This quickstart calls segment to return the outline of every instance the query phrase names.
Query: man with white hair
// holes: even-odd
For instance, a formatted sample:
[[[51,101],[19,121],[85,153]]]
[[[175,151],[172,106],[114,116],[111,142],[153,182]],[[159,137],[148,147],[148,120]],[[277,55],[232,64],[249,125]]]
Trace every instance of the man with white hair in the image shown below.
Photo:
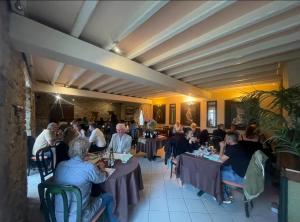
[[[68,154],[71,160],[63,161],[58,164],[54,177],[54,183],[61,185],[72,185],[77,187],[80,189],[82,197],[82,217],[80,221],[87,222],[91,221],[96,214],[102,209],[105,208],[105,213],[106,219],[110,222],[118,222],[112,212],[113,208],[113,199],[112,195],[107,193],[103,193],[97,197],[91,197],[91,192],[92,184],[98,184],[104,182],[107,178],[107,172],[105,172],[105,165],[101,162],[96,165],[84,160],[88,152],[90,145],[89,141],[84,138],[74,138],[69,144],[69,149]],[[57,221],[63,221],[64,212],[63,203],[62,199],[57,199],[55,204],[56,206],[55,210]],[[69,221],[76,221],[76,211],[77,207],[76,202],[72,201],[69,211]]]
[[[48,124],[47,129],[44,129],[41,133],[36,139],[33,147],[32,154],[35,156],[38,150],[39,150],[48,146],[53,146],[55,143],[56,138],[56,134],[58,130],[58,126],[56,123],[52,122]]]
[[[125,133],[126,131],[126,129],[125,124],[121,123],[118,123],[116,127],[116,129],[117,133],[113,134],[108,148],[111,149],[113,149],[114,152],[119,153],[127,153],[130,151],[132,140],[131,136],[130,136]]]

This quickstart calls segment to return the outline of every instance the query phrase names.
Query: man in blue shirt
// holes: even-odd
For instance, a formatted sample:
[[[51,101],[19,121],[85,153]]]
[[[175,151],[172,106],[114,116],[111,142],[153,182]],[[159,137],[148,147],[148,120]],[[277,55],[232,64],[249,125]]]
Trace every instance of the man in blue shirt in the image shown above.
[[[73,185],[79,188],[81,192],[82,198],[82,221],[90,221],[101,209],[105,207],[107,209],[105,210],[106,218],[111,222],[117,222],[117,219],[113,216],[112,212],[113,204],[113,198],[110,194],[106,193],[94,198],[90,197],[92,185],[92,182],[96,184],[101,183],[105,181],[107,177],[104,166],[99,164],[98,167],[91,163],[84,161],[84,158],[88,152],[90,144],[88,140],[81,138],[76,138],[69,143],[69,149],[68,153],[71,160],[64,161],[60,163],[56,169],[54,177],[54,181],[56,184],[67,185]],[[56,203],[56,213],[57,221],[63,221],[63,208],[62,199],[57,198]],[[76,202],[72,202],[69,213],[69,221],[76,221]]]

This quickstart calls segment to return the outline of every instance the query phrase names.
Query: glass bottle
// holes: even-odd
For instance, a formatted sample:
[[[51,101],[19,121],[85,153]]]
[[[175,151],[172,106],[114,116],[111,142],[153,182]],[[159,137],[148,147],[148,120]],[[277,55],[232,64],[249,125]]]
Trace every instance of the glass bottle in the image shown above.
[[[113,168],[114,164],[114,155],[112,147],[110,150],[108,162],[108,166],[109,168]]]

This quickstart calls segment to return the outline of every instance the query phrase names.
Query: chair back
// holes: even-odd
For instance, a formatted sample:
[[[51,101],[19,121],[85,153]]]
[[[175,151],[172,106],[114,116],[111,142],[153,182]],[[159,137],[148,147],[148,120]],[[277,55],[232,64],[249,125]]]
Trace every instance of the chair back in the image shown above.
[[[71,205],[76,203],[76,222],[81,222],[82,212],[82,198],[80,189],[75,186],[69,185],[58,185],[52,184],[40,183],[38,186],[40,200],[41,202],[45,219],[46,222],[54,222],[59,221],[68,222],[70,213]],[[59,208],[61,210],[63,210],[63,220],[61,219],[58,220],[57,215],[55,211],[55,205],[58,201],[62,201],[63,209]]]
[[[36,160],[37,164],[41,179],[41,182],[44,182],[46,177],[51,174],[53,174],[55,170],[54,163],[54,156],[53,151],[51,147],[45,147],[47,148],[43,148],[37,151],[36,156]]]
[[[268,158],[262,151],[258,150],[253,154],[248,166],[245,177],[244,186],[244,194],[247,200],[251,200],[257,197],[264,191],[265,171],[264,166],[265,168],[265,163]]]

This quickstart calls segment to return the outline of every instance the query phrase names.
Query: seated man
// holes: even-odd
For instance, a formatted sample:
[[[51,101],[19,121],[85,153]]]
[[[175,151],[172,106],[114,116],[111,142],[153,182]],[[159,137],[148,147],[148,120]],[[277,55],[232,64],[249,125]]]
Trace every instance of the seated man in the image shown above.
[[[97,168],[94,164],[84,161],[84,159],[88,151],[90,144],[87,139],[80,138],[76,138],[70,142],[68,154],[69,154],[70,160],[64,161],[58,164],[54,177],[54,183],[62,185],[73,185],[79,188],[81,192],[82,198],[82,221],[90,221],[102,208],[106,207],[105,214],[107,219],[111,222],[117,222],[117,219],[113,216],[112,212],[113,204],[113,198],[110,194],[106,193],[94,198],[90,197],[92,185],[92,183],[98,184],[105,181],[107,177],[107,173],[105,171],[104,164],[98,164]],[[63,216],[63,212],[62,199],[57,198],[56,203],[56,217],[59,219],[56,221],[62,221]],[[69,221],[75,221],[76,215],[76,202],[72,202],[69,213]]]
[[[124,132],[126,132],[126,128],[124,124],[122,123],[118,123],[116,127],[116,129],[117,133],[113,134],[108,148],[111,149],[113,149],[114,152],[119,153],[129,153],[131,146],[132,140],[131,136],[128,135]]]
[[[101,130],[98,128],[97,127],[95,123],[90,123],[89,125],[89,129],[91,132],[91,134],[89,138],[89,142],[93,144],[91,145],[90,149],[90,152],[95,152],[104,150],[106,145],[106,141],[104,136]]]
[[[220,142],[220,147],[221,151],[220,152],[221,158],[224,162],[225,161],[221,170],[222,176],[222,180],[229,181],[233,183],[239,184],[243,184],[245,175],[251,158],[247,154],[244,149],[239,146],[238,141],[238,137],[236,133],[230,132],[231,133],[227,133],[226,137],[225,137],[226,147],[224,141]],[[229,189],[225,186],[224,187],[224,203],[231,203],[231,200],[232,196]],[[224,151],[225,148],[225,153]],[[225,155],[222,154],[224,153]]]
[[[55,123],[53,122],[48,124],[47,129],[44,129],[41,133],[36,139],[33,147],[32,154],[33,155],[35,156],[38,150],[50,146],[55,146],[56,134],[58,131],[58,125]]]
[[[224,141],[226,135],[226,131],[224,129],[224,124],[218,124],[218,128],[217,129],[213,131],[213,140],[215,140],[219,142]]]

